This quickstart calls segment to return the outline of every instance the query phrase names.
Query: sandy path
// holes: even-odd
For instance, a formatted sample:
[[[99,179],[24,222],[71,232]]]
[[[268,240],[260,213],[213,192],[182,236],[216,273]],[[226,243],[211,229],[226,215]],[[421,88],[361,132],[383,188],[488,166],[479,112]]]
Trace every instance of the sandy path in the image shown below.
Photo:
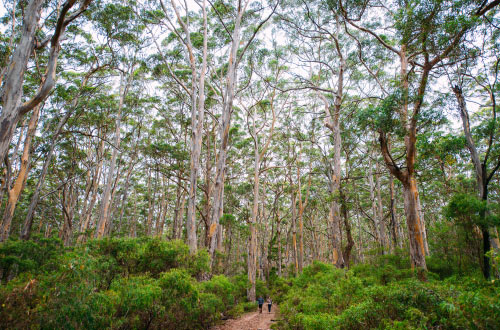
[[[236,319],[227,320],[221,325],[215,327],[211,330],[269,330],[273,321],[277,319],[277,315],[278,310],[277,306],[273,304],[271,313],[268,313],[267,308],[267,303],[263,307],[263,311],[261,315],[258,311],[242,315],[240,318]]]

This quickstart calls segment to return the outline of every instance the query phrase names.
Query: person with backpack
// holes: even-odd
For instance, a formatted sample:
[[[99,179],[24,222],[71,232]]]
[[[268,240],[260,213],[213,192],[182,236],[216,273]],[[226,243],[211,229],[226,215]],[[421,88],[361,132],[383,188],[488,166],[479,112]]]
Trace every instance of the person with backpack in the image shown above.
[[[268,308],[269,313],[271,313],[272,304],[272,300],[269,296],[267,300]]]
[[[261,295],[257,300],[259,307],[259,313],[262,313],[262,309],[264,302],[264,300]]]

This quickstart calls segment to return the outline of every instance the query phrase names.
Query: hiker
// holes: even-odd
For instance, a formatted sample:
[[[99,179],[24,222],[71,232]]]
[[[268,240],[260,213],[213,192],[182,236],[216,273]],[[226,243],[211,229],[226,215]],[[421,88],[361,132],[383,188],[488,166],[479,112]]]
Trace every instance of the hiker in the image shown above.
[[[267,300],[269,314],[270,312],[271,314],[272,300],[269,296]]]
[[[258,313],[262,313],[262,309],[264,302],[264,300],[261,295],[257,300],[258,301],[259,309],[260,312]]]

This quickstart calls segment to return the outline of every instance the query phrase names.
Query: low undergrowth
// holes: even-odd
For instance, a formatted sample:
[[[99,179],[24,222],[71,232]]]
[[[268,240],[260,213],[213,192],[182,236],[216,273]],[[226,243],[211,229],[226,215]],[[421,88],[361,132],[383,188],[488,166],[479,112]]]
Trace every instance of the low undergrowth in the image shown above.
[[[10,240],[0,245],[0,276],[2,283],[0,290],[0,329],[53,329],[57,328],[72,329],[206,329],[224,317],[234,317],[254,307],[256,303],[247,303],[245,298],[247,283],[244,276],[229,278],[222,275],[213,276],[209,281],[200,281],[209,270],[209,255],[202,250],[192,257],[186,245],[178,241],[168,242],[155,239],[112,239],[95,240],[81,246],[65,249],[59,240],[38,238],[29,242]]]
[[[358,265],[347,271],[336,269],[333,266],[317,262],[306,268],[300,276],[286,280],[277,278],[275,286],[277,290],[276,295],[283,320],[275,327],[281,329],[316,329],[320,330],[333,329],[498,329],[500,325],[500,284],[495,281],[486,281],[478,277],[449,277],[443,281],[430,272],[428,282],[419,281],[411,269],[407,269],[385,257],[376,265]]]

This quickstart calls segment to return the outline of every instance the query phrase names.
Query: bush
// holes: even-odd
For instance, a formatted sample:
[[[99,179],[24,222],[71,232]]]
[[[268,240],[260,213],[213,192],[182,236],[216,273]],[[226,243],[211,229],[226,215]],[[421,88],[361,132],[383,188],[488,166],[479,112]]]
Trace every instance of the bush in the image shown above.
[[[445,281],[431,279],[427,282],[419,281],[411,270],[402,268],[404,265],[386,258],[376,265],[359,265],[346,272],[325,264],[317,263],[305,268],[303,274],[291,280],[291,284],[282,295],[280,309],[283,320],[280,328],[287,329],[365,329],[374,328],[397,329],[451,329],[460,328],[496,329],[500,323],[500,286],[494,283],[487,282],[479,278],[452,277]]]
[[[53,266],[54,261],[63,251],[62,240],[53,238],[45,238],[35,235],[32,240],[27,241],[9,238],[6,242],[0,244],[0,280],[4,283],[18,274],[27,272],[36,273],[49,270],[48,267]]]
[[[215,276],[209,281],[199,283],[196,279],[208,271],[209,259],[208,253],[203,250],[191,257],[188,247],[179,241],[167,242],[156,239],[110,238],[90,241],[85,245],[65,250],[59,240],[44,240],[24,242],[11,240],[0,245],[2,256],[1,265],[3,273],[19,274],[0,288],[0,328],[67,329],[103,329],[108,328],[131,329],[151,328],[172,329],[206,329],[215,324],[224,314],[228,315],[246,295],[245,282],[240,278],[230,280],[224,276]],[[237,308],[245,311],[245,304]]]

